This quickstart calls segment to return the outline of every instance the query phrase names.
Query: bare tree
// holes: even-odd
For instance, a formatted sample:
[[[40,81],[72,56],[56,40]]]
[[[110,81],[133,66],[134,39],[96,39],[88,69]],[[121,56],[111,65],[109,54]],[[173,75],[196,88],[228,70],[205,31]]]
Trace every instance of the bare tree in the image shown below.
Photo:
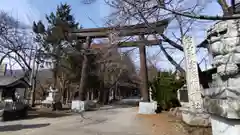
[[[123,86],[127,88],[135,87],[139,84],[138,83],[136,75],[135,67],[129,56],[129,54],[133,51],[131,50],[130,50],[121,54],[118,51],[118,46],[121,42],[120,40],[112,41],[116,43],[112,43],[111,39],[109,43],[109,41],[105,42],[102,42],[103,46],[99,45],[99,49],[94,49],[96,53],[98,53],[97,58],[98,56],[96,63],[98,66],[97,71],[92,73],[98,76],[102,84],[99,89],[100,89],[100,93],[99,98],[100,102],[104,103],[108,103],[110,92],[112,92],[113,99],[115,99],[118,94],[118,96],[122,94],[124,94],[122,96],[126,94],[131,92],[131,90],[127,91],[127,90],[123,91],[119,91],[118,86]]]
[[[12,17],[10,16],[6,13],[1,11],[0,14],[1,19],[0,22],[0,56],[1,54],[0,64],[2,64],[4,60],[8,60],[9,65],[10,65],[11,75],[13,75],[12,68],[12,66],[18,64],[22,69],[24,73],[24,76],[28,78],[31,84],[36,81],[36,80],[35,76],[33,76],[29,75],[31,74],[33,75],[32,66],[33,65],[35,65],[35,63],[31,63],[33,57],[36,57],[37,53],[37,51],[35,48],[36,44],[34,44],[33,36],[30,29],[27,26],[20,22],[16,20]],[[33,102],[34,100],[34,91],[32,96]],[[34,90],[34,86],[36,85],[32,85]]]
[[[238,16],[232,16],[233,12],[229,5],[225,4],[228,2],[221,0],[217,1],[222,8],[224,13],[223,16],[212,16],[204,15],[206,16],[201,15],[201,12],[210,1],[207,0],[202,2],[200,1],[191,2],[186,0],[179,0],[175,1],[171,0],[170,1],[148,0],[142,0],[138,1],[130,0],[115,0],[111,2],[107,1],[110,6],[116,10],[110,15],[110,21],[108,21],[114,25],[119,24],[125,24],[129,22],[137,24],[144,22],[148,26],[149,30],[154,30],[157,32],[159,31],[158,28],[150,26],[148,23],[161,20],[167,17],[171,22],[168,27],[165,31],[165,33],[161,33],[156,35],[153,35],[155,39],[164,42],[159,46],[163,53],[172,65],[182,72],[186,72],[184,70],[174,58],[173,55],[170,55],[170,50],[166,48],[173,47],[178,51],[182,52],[183,50],[182,43],[183,45],[182,39],[186,34],[190,34],[194,28],[198,27],[202,27],[200,23],[210,23],[206,21],[199,21],[202,20],[211,20],[212,22],[215,20],[219,20],[238,19]],[[205,78],[205,74],[201,71],[200,65],[198,65],[198,69],[200,74],[200,82],[205,86],[203,87],[208,87],[208,85]],[[200,43],[197,47],[200,47],[208,42],[205,39],[204,41]],[[111,21],[114,19],[116,21]]]
[[[4,12],[0,12],[1,21],[0,22],[0,44],[1,42],[0,48],[0,52],[2,55],[1,60],[0,58],[0,62],[1,64],[6,57],[10,58],[16,62],[18,63],[18,65],[22,67],[23,71],[31,71],[31,67],[28,61],[29,60],[33,57],[30,52],[30,51],[34,51],[30,48],[33,44],[33,39],[31,34],[25,26]]]

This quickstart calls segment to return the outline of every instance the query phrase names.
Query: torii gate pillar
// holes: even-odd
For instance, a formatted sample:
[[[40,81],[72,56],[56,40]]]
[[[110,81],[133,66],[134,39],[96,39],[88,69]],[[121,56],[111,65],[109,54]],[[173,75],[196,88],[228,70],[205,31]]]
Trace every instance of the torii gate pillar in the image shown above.
[[[142,102],[149,102],[150,97],[149,99],[148,81],[147,65],[146,58],[146,50],[144,42],[144,35],[141,35],[140,38],[141,42],[142,41],[140,45],[139,45],[140,61],[140,71],[141,83],[140,87],[141,87],[140,89],[142,98]]]
[[[144,35],[141,35],[140,38],[141,42],[139,46],[140,60],[140,68],[141,84],[140,86],[142,99],[139,104],[139,114],[153,114],[157,113],[155,111],[157,108],[157,102],[150,102],[150,98],[148,86],[148,75],[147,70],[146,53],[145,47],[146,43],[144,37]]]

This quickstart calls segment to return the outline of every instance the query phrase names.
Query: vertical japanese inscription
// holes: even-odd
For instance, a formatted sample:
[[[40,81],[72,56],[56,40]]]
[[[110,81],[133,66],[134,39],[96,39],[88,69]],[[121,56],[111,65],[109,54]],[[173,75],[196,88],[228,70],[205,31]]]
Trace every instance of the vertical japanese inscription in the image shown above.
[[[202,107],[201,89],[200,86],[198,72],[197,63],[196,52],[196,48],[192,37],[188,36],[185,36],[183,39],[183,44],[185,57],[186,71],[187,86],[188,94],[189,101],[190,105],[196,109],[201,109]]]

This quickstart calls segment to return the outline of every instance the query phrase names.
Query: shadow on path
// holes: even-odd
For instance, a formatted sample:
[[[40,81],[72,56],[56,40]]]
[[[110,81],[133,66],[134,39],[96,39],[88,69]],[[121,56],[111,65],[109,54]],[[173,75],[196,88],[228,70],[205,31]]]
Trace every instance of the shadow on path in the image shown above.
[[[72,113],[71,112],[67,110],[61,111],[54,111],[47,109],[39,109],[34,111],[30,111],[29,110],[28,115],[25,119],[29,119],[42,118],[55,118],[69,116],[74,114]]]
[[[50,123],[45,123],[43,124],[37,124],[23,125],[22,124],[10,125],[0,126],[0,132],[11,131],[16,131],[24,129],[35,128],[40,128],[45,127],[50,125]]]

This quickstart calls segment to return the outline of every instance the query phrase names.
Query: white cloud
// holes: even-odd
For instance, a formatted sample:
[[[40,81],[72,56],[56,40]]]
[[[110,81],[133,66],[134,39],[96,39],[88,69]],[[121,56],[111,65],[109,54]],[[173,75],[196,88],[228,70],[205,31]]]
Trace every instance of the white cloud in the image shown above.
[[[10,15],[18,20],[23,23],[27,25],[32,25],[32,22],[35,20],[39,20],[40,18],[40,14],[38,10],[33,6],[31,5],[30,0],[1,0],[0,9],[10,14]]]

